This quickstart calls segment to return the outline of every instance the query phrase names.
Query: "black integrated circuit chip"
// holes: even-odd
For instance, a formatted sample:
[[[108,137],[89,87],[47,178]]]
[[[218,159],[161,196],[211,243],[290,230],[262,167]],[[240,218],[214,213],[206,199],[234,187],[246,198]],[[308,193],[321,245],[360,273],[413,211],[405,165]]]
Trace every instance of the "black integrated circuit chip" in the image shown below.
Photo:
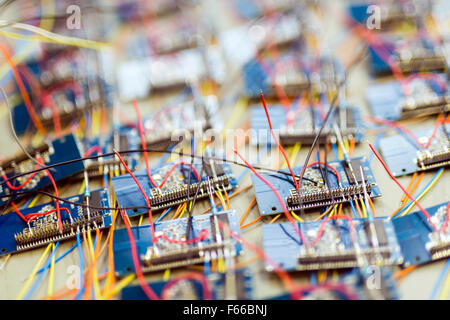
[[[348,163],[345,162],[344,167],[345,172],[350,183],[351,184],[359,184],[363,182],[363,179],[361,175],[360,167],[364,167],[360,159],[355,159],[350,161],[351,168],[350,168]],[[364,176],[364,181],[367,182],[367,178],[363,172]]]

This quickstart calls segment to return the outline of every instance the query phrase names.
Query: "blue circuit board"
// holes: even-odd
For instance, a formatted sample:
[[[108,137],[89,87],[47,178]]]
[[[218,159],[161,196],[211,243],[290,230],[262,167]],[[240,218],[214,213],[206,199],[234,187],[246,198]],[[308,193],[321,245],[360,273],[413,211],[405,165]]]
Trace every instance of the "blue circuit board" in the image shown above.
[[[83,231],[92,230],[96,228],[105,228],[110,226],[112,222],[111,212],[107,210],[90,209],[89,216],[87,210],[82,207],[62,201],[60,201],[61,219],[63,226],[63,233],[58,232],[56,212],[50,213],[46,215],[37,217],[28,224],[23,221],[14,211],[0,216],[0,229],[2,233],[2,237],[0,237],[0,255],[18,252],[44,246],[49,243],[58,241],[62,241],[76,237],[77,230]],[[89,205],[96,207],[110,207],[107,189],[92,190],[89,200]],[[55,202],[51,202],[28,208],[19,209],[23,216],[32,213],[44,213],[56,208]],[[76,203],[87,204],[84,195],[76,195],[65,199]]]
[[[292,223],[270,224],[263,225],[263,245],[264,251],[270,259],[285,270],[292,271],[297,270],[301,271],[312,270],[352,268],[362,266],[358,260],[363,257],[360,261],[366,261],[371,265],[375,260],[378,251],[382,265],[396,265],[402,263],[403,259],[392,222],[384,218],[375,218],[373,224],[375,228],[379,246],[374,246],[370,236],[370,226],[367,219],[353,219],[353,223],[356,230],[357,247],[352,239],[351,224],[346,220],[329,220],[325,223],[323,235],[317,243],[305,246]],[[316,239],[318,232],[323,221],[310,221],[296,224],[304,237],[311,243]],[[274,271],[273,266],[266,262],[266,271]]]
[[[392,219],[392,220],[402,252],[405,267],[413,265],[421,264],[440,259],[450,257],[450,231],[448,227],[441,235],[442,241],[420,210],[402,217]],[[441,231],[445,220],[447,202],[426,209],[429,214],[433,217],[432,220],[436,227]]]
[[[92,147],[97,146],[101,149],[103,154],[109,153],[113,152],[114,147],[117,151],[136,150],[140,148],[140,142],[137,131],[136,129],[125,127],[121,127],[117,132],[113,132],[109,134],[95,137],[89,137],[84,139],[83,143],[85,151],[89,150]],[[120,164],[119,160],[115,158],[113,159],[109,158],[107,159],[102,158],[94,160],[87,160],[87,165],[88,169],[95,168],[95,169],[102,165],[106,165],[111,163],[116,164]],[[135,169],[139,161],[140,153],[134,152],[136,153],[131,153],[122,155],[122,158],[126,161],[127,165],[131,170]],[[90,155],[98,154],[96,152]]]
[[[270,187],[253,174],[251,177],[256,197],[260,215],[270,215],[282,213],[283,210],[276,196]],[[373,198],[381,196],[381,192],[377,184],[371,169],[369,161],[365,158],[353,158],[352,165],[356,179],[360,179],[360,171],[359,167],[362,166],[364,172],[366,184],[372,186],[369,196]],[[291,190],[295,189],[294,183],[290,175],[275,173],[261,173],[262,176],[275,187],[283,199],[287,199],[291,194]],[[326,188],[326,184],[323,180],[317,165],[306,170],[304,177],[313,181],[303,180],[303,186],[306,192],[313,192],[320,191]],[[346,187],[355,186],[356,184],[352,182],[353,177],[349,175],[344,161],[333,161],[328,164],[336,169],[340,177],[342,187]],[[331,190],[339,188],[339,184],[334,172],[328,168],[328,177]],[[318,201],[313,205],[308,205],[305,209],[321,208],[325,207],[329,204]],[[302,167],[293,168],[294,175],[298,176]],[[339,201],[346,202],[344,198],[335,196],[334,203],[338,203]],[[290,173],[286,169],[285,173]]]
[[[80,150],[81,150],[78,140],[74,135],[71,134],[55,140],[50,143],[47,151],[39,152],[46,166],[48,166],[71,160],[78,159],[82,157]],[[56,182],[82,171],[85,167],[83,161],[78,161],[54,167],[50,172]],[[51,181],[44,171],[40,171],[22,188],[18,191],[31,191],[40,189],[51,185]],[[13,161],[15,165],[13,169],[6,167],[2,167],[6,172],[6,176],[9,178],[21,173],[24,173],[35,169],[36,164],[29,159],[27,158],[18,161]],[[14,194],[14,190],[11,190],[4,182],[0,186],[0,196]],[[10,183],[16,186],[21,185],[29,176],[23,176]],[[0,205],[7,203],[10,199],[14,200],[18,197],[13,196],[9,198],[0,198]]]
[[[232,298],[227,295],[228,294],[234,295],[234,299],[241,300],[249,300],[253,299],[253,292],[254,284],[252,275],[249,269],[244,268],[236,271],[231,271],[231,274],[223,273],[212,273],[206,276],[211,287],[212,291],[213,300],[224,300]],[[167,295],[170,300],[204,300],[201,282],[190,280],[185,280],[180,282],[170,289],[170,294]],[[124,287],[121,292],[121,300],[148,300],[140,285]],[[157,282],[152,282],[148,284],[160,298],[163,290],[168,281],[159,281]],[[227,277],[232,280],[234,276],[235,284],[233,292],[225,292]]]
[[[384,160],[392,174],[396,177],[409,174],[423,170],[427,170],[432,168],[422,168],[417,164],[418,152],[424,151],[412,138],[404,134],[396,134],[396,135],[385,137],[380,140],[379,147]],[[441,125],[437,132],[428,149],[428,151],[439,150],[447,148],[450,148],[448,139],[444,131],[445,127]],[[426,143],[431,135],[434,128],[428,128],[430,129],[414,131],[414,134],[421,143]],[[448,164],[444,160],[439,163],[443,166]]]
[[[238,221],[235,210],[217,213],[210,213],[198,216],[193,216],[190,239],[197,237],[203,229],[208,231],[207,237],[200,241],[192,244],[174,244],[161,239],[154,243],[149,225],[132,227],[132,231],[143,272],[149,272],[195,264],[203,263],[205,258],[197,257],[198,250],[208,251],[217,253],[222,250],[224,244],[231,245],[229,254],[236,255],[242,251],[242,246],[223,231],[216,232],[219,223],[227,224],[234,233],[239,234],[240,230]],[[130,242],[126,228],[115,230],[114,235],[114,263],[115,271],[118,276],[123,276],[135,272],[131,251]],[[188,218],[183,218],[170,221],[164,221],[154,225],[156,234],[164,233],[168,238],[183,240],[186,236]],[[173,259],[166,258],[161,262],[157,262],[150,264],[146,263],[144,258],[149,248],[159,248],[158,254],[163,257],[167,254],[174,254]],[[222,241],[218,242],[215,236],[220,233]],[[220,222],[212,222],[216,220]]]
[[[289,124],[287,120],[288,116],[284,107],[279,105],[272,105],[268,110],[274,132],[282,145],[293,145],[297,143],[304,145],[311,145],[323,122],[320,112],[315,108],[307,108],[298,113]],[[363,139],[364,135],[360,111],[356,108],[348,107],[346,108],[340,108],[339,112],[334,112],[334,117],[329,123],[336,121],[341,125],[341,134],[345,137],[351,136],[355,138],[355,142],[358,143]],[[259,145],[274,144],[275,142],[272,137],[265,112],[264,108],[259,105],[255,105],[250,110],[250,117],[251,133],[250,142],[254,145]],[[328,125],[323,131],[322,136],[326,137],[327,135],[335,137],[334,131]],[[321,137],[320,142],[324,141]]]
[[[163,187],[156,189],[151,183],[146,170],[139,170],[133,173],[149,198],[152,210],[164,209],[183,202],[187,201],[187,191],[190,167],[187,165],[180,165],[172,172]],[[205,168],[205,173],[199,181],[193,171],[191,172],[189,189],[189,197],[193,198],[199,182],[201,186],[197,198],[204,198],[208,196],[207,188],[208,186],[208,179],[210,179],[213,190],[218,186],[223,190],[231,190],[236,187],[237,182],[233,175],[230,165],[226,163],[216,164],[216,178],[209,174]],[[132,177],[129,174],[113,177],[112,182],[118,203],[122,207],[147,206],[146,201]],[[159,185],[172,167],[173,163],[157,168],[151,169],[152,179]],[[145,209],[131,209],[126,212],[131,217],[149,212]],[[193,164],[200,175],[202,164]]]
[[[306,290],[302,292],[304,299],[313,300],[350,300],[355,294],[357,300],[397,300],[399,297],[391,268],[366,267],[361,268],[356,268],[350,271],[346,272],[339,276],[338,282],[346,285],[353,295],[351,296],[341,290],[320,288],[319,290]],[[291,300],[291,295],[287,293],[269,298],[271,300]],[[377,277],[377,285],[372,284],[374,277]]]
[[[410,96],[405,96],[402,86],[398,81],[390,81],[374,84],[368,87],[366,93],[366,97],[373,115],[377,117],[392,120],[397,120],[418,117],[416,116],[437,114],[441,112],[450,110],[450,106],[446,101],[446,97],[450,96],[450,91],[444,92],[440,89],[439,85],[435,82],[421,79],[417,79],[410,82],[408,86],[411,91]]]

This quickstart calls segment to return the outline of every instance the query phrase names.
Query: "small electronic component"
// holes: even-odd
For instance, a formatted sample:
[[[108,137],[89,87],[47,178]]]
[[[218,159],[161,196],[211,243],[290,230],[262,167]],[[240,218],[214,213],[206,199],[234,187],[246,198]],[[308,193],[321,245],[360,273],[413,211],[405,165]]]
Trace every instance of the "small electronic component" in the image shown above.
[[[393,136],[385,137],[380,140],[380,150],[387,165],[394,176],[400,176],[410,174],[416,172],[430,170],[450,165],[450,145],[449,132],[446,124],[441,124],[436,133],[428,148],[422,148],[409,138],[399,134]],[[421,141],[426,144],[431,136],[433,129],[416,131],[414,134],[418,137],[418,141]]]
[[[378,265],[390,266],[401,264],[403,260],[392,222],[383,218],[377,218],[372,221],[364,219],[353,219],[351,223],[344,219],[298,223],[297,226],[309,243],[305,244],[301,241],[299,236],[291,223],[271,224],[263,224],[263,245],[265,253],[276,263],[286,270],[291,271],[297,270],[299,271],[348,268]],[[266,263],[266,270],[273,271],[273,266]],[[325,223],[322,234],[320,231],[322,223]]]
[[[294,111],[288,112],[281,106],[276,105],[269,108],[269,114],[273,128],[281,144],[287,146],[299,143],[302,145],[311,145],[313,142],[322,124],[321,112],[314,108],[309,108],[302,110],[298,113]],[[336,136],[332,126],[333,121],[340,124],[341,135],[349,139],[354,138],[356,143],[360,142],[364,136],[361,117],[359,110],[355,108],[347,107],[349,108],[340,108],[333,116],[323,130],[319,138],[318,142],[322,144],[328,141],[336,141]],[[274,143],[268,124],[266,115],[264,109],[260,106],[253,106],[250,111],[251,113],[251,124],[252,130],[251,143],[255,145],[264,145],[269,142]]]
[[[276,98],[279,92],[278,88],[282,88],[285,94],[289,97],[294,97],[305,91],[317,93],[335,92],[339,83],[342,81],[345,75],[341,65],[331,58],[322,58],[318,63],[321,67],[319,71],[311,71],[306,67],[315,60],[311,57],[303,57],[304,61],[299,58],[298,50],[286,50],[276,61],[262,60],[252,60],[245,64],[243,68],[243,75],[245,83],[245,94],[252,99],[259,99],[261,89],[268,98]]]
[[[192,200],[197,191],[197,199],[207,198],[211,192],[226,191],[232,190],[237,184],[233,176],[230,166],[225,163],[212,162],[206,161],[205,173],[209,171],[213,175],[205,174],[199,180],[192,170],[189,178],[191,178],[190,183],[188,183],[190,167],[187,161],[175,167],[173,172],[169,173],[175,164],[169,164],[157,169],[151,170],[152,178],[159,187],[166,176],[170,173],[165,183],[162,187],[156,188],[151,184],[146,170],[137,170],[134,174],[148,197],[152,210],[158,210],[170,207],[188,201],[188,196]],[[112,178],[112,182],[118,202],[121,207],[141,206],[146,207],[146,202],[138,187],[130,175],[126,174]],[[135,209],[126,211],[130,217],[142,214],[148,211],[144,209]],[[201,164],[193,164],[199,174],[201,171]]]
[[[197,130],[203,132],[210,129],[217,133],[222,129],[223,125],[222,119],[218,118],[219,104],[217,97],[213,95],[209,95],[200,98],[186,101],[182,103],[166,106],[143,120],[144,133],[148,133],[146,136],[146,142],[147,146],[152,147],[166,146],[172,144],[177,143],[196,131]]]
[[[46,144],[44,144],[30,151],[30,154],[34,157],[40,157],[46,166],[53,165],[58,163],[81,158],[81,146],[78,140],[74,135],[70,134]],[[7,178],[31,171],[35,170],[37,164],[30,159],[24,154],[5,160],[1,163],[0,172],[5,174]],[[51,185],[51,181],[45,171],[40,171],[31,177],[27,175],[18,178],[14,181],[9,182],[15,187],[19,186],[29,180],[22,188],[21,186],[20,191],[31,191],[40,189]],[[85,167],[84,161],[78,161],[67,164],[54,167],[50,172],[54,180],[57,181],[73,176],[82,171]],[[15,190],[13,190],[4,182],[0,184],[0,195],[11,195],[11,198],[0,198],[0,206],[6,203],[11,199],[13,200],[17,198],[14,194]]]
[[[84,53],[80,50],[67,49],[49,53],[49,57],[44,56],[29,62],[27,68],[31,74],[25,79],[36,78],[38,84],[25,82],[29,87],[31,101],[36,110],[36,114],[44,127],[57,129],[58,124],[61,128],[68,125],[73,121],[82,117],[85,112],[104,107],[112,107],[112,87],[110,83],[101,71],[97,63],[86,63],[86,61],[104,61],[98,56],[94,56],[95,53]],[[33,125],[25,103],[21,101],[12,108],[13,124],[17,134],[22,135]],[[42,92],[35,93],[37,85]]]
[[[448,222],[448,203],[443,203],[426,209],[431,216],[431,220],[439,232],[434,229],[423,214],[419,211],[400,217],[393,219],[392,220],[402,252],[404,259],[404,265],[408,266],[430,262],[450,257],[450,230],[447,226]]]
[[[437,114],[441,112],[450,111],[450,96],[449,92],[442,92],[442,89],[434,82],[419,78],[408,81],[408,86],[410,93],[406,96],[399,82],[389,81],[369,86],[366,92],[366,96],[373,115],[380,118],[385,118],[391,120],[399,120],[417,117],[421,116]]]
[[[344,161],[332,161],[327,164],[336,170],[335,171],[328,167],[323,166],[323,171],[328,170],[329,189],[323,176],[317,165],[306,169],[301,187],[297,191],[288,170],[286,174],[276,173],[262,173],[261,175],[277,189],[283,199],[285,199],[288,210],[299,211],[325,207],[333,204],[346,203],[364,197],[364,189],[360,175],[357,171],[362,167],[364,172],[365,178],[366,191],[369,197],[373,198],[381,196],[381,192],[375,180],[367,159],[363,158],[356,158],[351,160],[353,175]],[[261,215],[269,215],[283,213],[282,208],[277,198],[271,189],[255,175],[251,176],[259,210]],[[298,178],[301,168],[293,168],[294,175]],[[338,179],[335,172],[339,173],[339,179]],[[354,174],[356,178],[356,184],[353,176]]]
[[[253,290],[254,286],[252,274],[249,269],[244,268],[236,271],[232,270],[225,273],[212,273],[206,276],[211,287],[214,300],[251,300],[253,296]],[[171,300],[206,300],[203,296],[201,284],[197,281],[185,280],[181,280],[166,292],[167,298]],[[129,286],[121,290],[121,300],[147,300],[148,298],[142,290],[141,286]],[[161,281],[149,283],[149,285],[155,292],[160,297],[167,282]]]
[[[49,243],[57,241],[62,241],[74,238],[78,232],[89,232],[96,229],[102,229],[110,226],[112,222],[111,211],[105,210],[78,206],[63,201],[59,201],[62,227],[62,231],[59,230],[55,202],[52,202],[24,209],[20,209],[21,214],[26,218],[30,214],[28,224],[15,212],[11,212],[0,216],[0,227],[2,231],[2,237],[0,237],[0,255],[11,253],[19,252],[43,246]],[[107,189],[92,190],[89,196],[83,195],[73,196],[65,199],[72,202],[86,204],[97,208],[110,207]]]
[[[155,236],[161,237],[154,243],[149,225],[134,227],[131,230],[135,239],[138,253],[143,272],[150,272],[204,263],[208,263],[213,260],[231,258],[239,254],[242,248],[224,229],[228,228],[235,233],[240,234],[239,226],[235,210],[216,213],[210,213],[198,216],[192,216],[189,239],[187,239],[187,231],[189,218],[183,218],[170,221],[165,221],[155,224]],[[115,271],[118,276],[122,276],[135,272],[130,247],[130,242],[126,229],[117,229],[114,235],[114,261]],[[202,232],[206,236],[198,241],[187,243],[188,240],[198,237]]]
[[[89,153],[88,156],[96,155],[100,154],[111,153],[114,149],[118,151],[137,150],[140,146],[140,142],[137,130],[133,128],[122,127],[109,134],[95,137],[91,137],[83,139],[83,144],[84,154]],[[115,157],[110,157],[106,158],[100,157],[96,159],[89,159],[85,160],[86,165],[86,169],[90,178],[93,178],[101,176],[108,170],[114,171],[115,166],[122,167],[120,160]],[[139,160],[139,153],[135,152],[136,153],[122,154],[123,159],[131,170],[135,169]],[[76,177],[83,179],[85,174],[82,172]]]
[[[216,46],[212,45],[207,47],[187,49],[168,54],[151,56],[122,62],[118,65],[117,72],[117,77],[118,90],[121,100],[128,101],[134,98],[139,99],[147,97],[152,92],[158,92],[185,87],[188,83],[209,79],[219,84],[222,83],[226,68],[223,59],[220,49]]]

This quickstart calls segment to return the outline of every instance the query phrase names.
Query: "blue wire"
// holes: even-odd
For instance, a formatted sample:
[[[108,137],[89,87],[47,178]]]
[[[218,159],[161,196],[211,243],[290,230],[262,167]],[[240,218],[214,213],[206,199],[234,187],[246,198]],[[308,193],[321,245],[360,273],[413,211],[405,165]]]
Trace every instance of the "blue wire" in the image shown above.
[[[315,272],[311,272],[310,280],[310,284],[314,286],[317,285],[318,281],[317,280],[317,273]]]
[[[77,244],[75,244],[64,253],[57,258],[55,259],[55,263],[56,263],[62,259],[77,247]],[[40,269],[35,273],[40,273],[48,269],[44,267]]]
[[[437,177],[444,169],[442,166],[436,173],[430,181],[424,187],[419,193],[419,195],[423,193],[433,182]],[[394,218],[400,214],[404,211],[414,202],[410,200],[400,211],[395,214],[392,218]]]
[[[76,297],[79,300],[84,292],[84,287],[83,283],[84,275],[84,269],[83,254],[81,246],[80,236],[78,232],[77,235],[77,245],[79,253],[80,274],[80,281],[81,285]]]
[[[385,134],[385,133],[386,132],[382,131],[377,135],[374,145],[374,149],[378,149],[379,144],[382,138]],[[374,153],[371,153],[369,159],[369,166],[373,160],[374,156]]]
[[[169,159],[170,153],[175,147],[175,145],[174,145],[168,148],[169,153],[168,151],[168,153],[164,153],[160,158],[157,163],[156,167],[161,167],[166,161],[168,157]]]
[[[351,202],[350,200],[350,203],[352,210],[353,213],[355,218],[359,218],[358,217],[355,207],[352,200]]]
[[[45,273],[42,273],[34,284],[27,294],[24,299],[27,300],[29,300],[33,294],[36,289],[37,289],[39,285],[42,281],[44,276],[45,276]],[[46,269],[50,267],[52,259],[59,245],[59,242],[56,242],[54,249],[53,249],[45,267]]]
[[[439,275],[437,280],[433,288],[429,299],[431,300],[435,300],[441,283],[444,279],[445,275],[446,275],[450,268],[450,260],[449,258],[444,266],[444,267]]]
[[[155,222],[155,224],[158,224],[161,219],[162,219],[171,211],[172,207],[169,207],[166,211],[161,214]]]
[[[333,146],[332,147],[334,155],[335,161],[339,160],[337,145],[335,143],[331,145]]]
[[[109,190],[108,176],[105,172],[104,177],[105,189]]]

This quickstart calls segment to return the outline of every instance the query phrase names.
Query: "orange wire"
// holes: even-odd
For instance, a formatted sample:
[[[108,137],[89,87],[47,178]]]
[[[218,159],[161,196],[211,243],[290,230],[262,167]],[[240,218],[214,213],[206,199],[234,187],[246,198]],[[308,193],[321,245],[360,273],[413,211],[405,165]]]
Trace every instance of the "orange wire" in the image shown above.
[[[417,176],[417,172],[414,172],[414,173],[406,189],[409,193],[411,186],[412,186],[414,181]],[[404,203],[404,200],[405,202],[407,197],[404,193],[403,196],[401,199],[401,203]]]
[[[271,224],[273,223],[281,217],[281,213],[277,215],[268,223]]]
[[[239,225],[241,226],[243,222],[254,205],[255,205],[256,201],[256,197],[254,197],[251,201],[250,203],[246,209],[240,220]]]
[[[263,218],[263,216],[259,216],[259,217],[252,221],[240,227],[242,229],[247,227],[255,223]]]
[[[247,186],[236,191],[229,196],[230,199],[249,189],[253,186],[251,184]],[[208,207],[208,208],[201,212],[200,215],[206,214],[207,212],[211,211],[211,207]],[[216,202],[216,205],[219,205],[219,202]]]
[[[419,184],[422,179],[424,175],[424,172],[422,172],[419,176],[415,183],[411,189],[412,190],[407,190],[408,192],[412,194],[415,190]],[[404,207],[407,203],[406,198],[405,199],[401,199],[403,200],[401,205],[392,215],[391,213],[391,218]]]
[[[407,268],[401,270],[395,273],[393,276],[394,279],[399,280],[401,279],[417,268],[417,265],[414,265]]]
[[[12,59],[5,48],[0,44],[0,50],[7,62],[11,66],[12,72],[17,84],[25,105],[28,112],[33,123],[41,135],[45,135],[46,131],[42,123],[36,113],[32,104],[29,96],[24,84],[18,71]]]
[[[355,139],[351,139],[350,141],[349,154],[350,158],[352,156],[355,146]]]
[[[370,206],[374,217],[376,217],[376,213],[372,199],[369,197],[368,198],[369,204]]]

